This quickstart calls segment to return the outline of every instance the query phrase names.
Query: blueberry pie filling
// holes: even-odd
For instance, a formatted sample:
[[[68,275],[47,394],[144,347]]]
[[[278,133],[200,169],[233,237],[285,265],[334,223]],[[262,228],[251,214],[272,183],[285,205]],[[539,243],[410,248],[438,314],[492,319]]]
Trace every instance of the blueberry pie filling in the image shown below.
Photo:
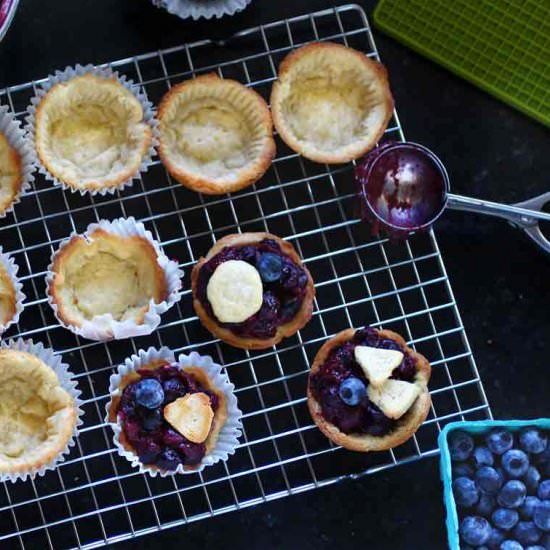
[[[197,393],[205,394],[209,397],[211,410],[215,413],[219,406],[219,397],[216,392],[206,387],[190,372],[186,372],[175,366],[168,363],[154,369],[143,368],[137,371],[140,379],[130,383],[124,388],[117,407],[117,413],[125,438],[143,464],[156,466],[164,470],[174,471],[180,464],[187,466],[198,465],[206,454],[206,442],[195,443],[177,431],[166,419],[164,411],[167,406],[185,396]]]
[[[227,246],[200,267],[197,286],[197,297],[207,313],[220,326],[229,330],[238,336],[265,339],[273,337],[277,331],[278,327],[292,321],[300,309],[306,294],[308,279],[306,271],[296,264],[291,257],[282,252],[280,245],[274,240],[266,238],[257,243],[240,246]],[[207,295],[208,284],[213,274],[221,264],[231,260],[243,261],[253,266],[258,272],[262,282],[263,296],[261,309],[241,323],[221,322],[216,316]]]
[[[320,405],[323,417],[345,434],[357,433],[383,437],[395,428],[397,420],[388,417],[367,397],[368,380],[355,358],[354,350],[358,345],[398,351],[404,354],[401,364],[392,371],[391,379],[414,383],[417,370],[414,358],[394,340],[380,337],[375,329],[369,327],[356,331],[351,339],[331,350],[327,358],[317,371],[310,376],[310,387],[314,397]]]

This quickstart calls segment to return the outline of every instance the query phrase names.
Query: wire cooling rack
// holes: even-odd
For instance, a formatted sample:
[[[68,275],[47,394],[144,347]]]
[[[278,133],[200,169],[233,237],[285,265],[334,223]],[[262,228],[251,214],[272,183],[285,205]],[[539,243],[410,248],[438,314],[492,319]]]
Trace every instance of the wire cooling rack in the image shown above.
[[[277,141],[278,155],[269,171],[257,185],[230,196],[207,197],[188,191],[169,177],[158,160],[137,184],[113,196],[93,197],[64,192],[38,177],[32,190],[0,224],[0,243],[17,261],[27,297],[26,308],[16,329],[7,334],[37,340],[56,349],[76,374],[85,404],[84,424],[76,445],[66,461],[40,479],[0,486],[0,548],[93,548],[335,483],[341,479],[369,474],[437,453],[436,435],[449,420],[486,418],[491,414],[432,231],[398,244],[371,237],[367,226],[357,218],[353,202],[352,165],[333,167],[311,163]],[[150,345],[167,345],[175,351],[208,353],[225,366],[244,413],[244,434],[236,454],[226,462],[192,475],[155,479],[137,473],[114,451],[111,429],[103,422],[110,373],[126,356]],[[58,325],[46,301],[44,275],[51,253],[71,231],[83,231],[91,221],[132,215],[142,220],[185,271],[183,300],[163,316],[161,327],[151,336],[105,343],[82,340]],[[430,385],[433,403],[428,419],[409,442],[391,451],[366,454],[348,452],[331,444],[311,422],[305,400],[308,365],[323,342],[341,329],[369,324],[395,329],[432,362],[433,373]],[[249,353],[223,345],[202,328],[192,310],[189,273],[194,263],[219,237],[232,232],[265,230],[287,238],[297,247],[316,281],[317,295],[312,321],[300,332],[272,349]],[[140,83],[155,104],[172,84],[210,70],[249,84],[267,99],[279,62],[291,49],[311,40],[330,40],[347,44],[379,59],[365,13],[356,5],[347,5],[249,29],[223,45],[204,41],[117,61],[108,65]],[[1,90],[0,97],[22,120],[37,81]],[[386,132],[385,139],[404,139],[396,114]]]

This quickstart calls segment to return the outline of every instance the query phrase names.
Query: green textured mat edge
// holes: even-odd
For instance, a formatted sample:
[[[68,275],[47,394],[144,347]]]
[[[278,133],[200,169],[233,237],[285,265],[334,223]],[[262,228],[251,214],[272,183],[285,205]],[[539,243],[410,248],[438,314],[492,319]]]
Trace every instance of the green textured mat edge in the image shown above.
[[[455,64],[450,62],[444,57],[433,51],[420,42],[400,33],[400,30],[387,23],[384,19],[384,5],[387,0],[379,0],[373,12],[373,20],[377,28],[407,46],[435,62],[443,66],[452,72],[513,107],[548,127],[550,127],[550,117],[523,103],[514,96],[494,86],[467,70]]]

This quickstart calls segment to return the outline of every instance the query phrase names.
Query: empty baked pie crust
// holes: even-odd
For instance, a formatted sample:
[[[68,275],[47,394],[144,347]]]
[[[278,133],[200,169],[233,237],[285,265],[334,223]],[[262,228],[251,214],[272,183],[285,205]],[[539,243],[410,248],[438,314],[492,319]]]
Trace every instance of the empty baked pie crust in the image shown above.
[[[111,233],[101,228],[97,228],[85,236],[76,234],[55,254],[51,268],[53,276],[49,281],[48,293],[57,310],[57,315],[64,324],[80,327],[85,320],[91,321],[98,316],[110,314],[115,321],[131,320],[137,324],[143,324],[145,316],[150,306],[150,299],[159,304],[167,298],[167,288],[164,271],[159,264],[157,253],[152,243],[140,235],[122,236]]]
[[[207,194],[222,194],[236,191],[255,183],[268,169],[275,154],[275,146],[271,116],[267,104],[258,93],[234,80],[223,79],[214,74],[208,74],[183,82],[173,87],[166,93],[159,106],[159,154],[163,163],[174,178],[185,186],[195,191]]]
[[[138,172],[152,140],[152,129],[144,120],[143,106],[137,97],[114,77],[106,77],[87,73],[53,85],[36,107],[35,124],[35,146],[39,160],[52,176],[74,190],[94,192],[119,187]]]
[[[271,233],[263,232],[227,235],[216,242],[208,252],[205,257],[201,257],[192,270],[191,283],[193,298],[193,306],[202,324],[208,331],[221,340],[233,346],[244,349],[264,349],[274,346],[287,337],[291,336],[304,327],[312,317],[315,294],[315,289],[313,279],[292,244]],[[307,277],[307,284],[300,308],[291,320],[278,326],[275,334],[269,338],[258,338],[237,335],[229,329],[220,325],[206,310],[198,297],[198,286],[199,274],[202,266],[226,247],[238,247],[262,242],[266,238],[277,242],[282,253],[288,256],[298,266],[303,269]]]
[[[385,68],[379,63],[370,59],[363,53],[336,43],[317,42],[309,44],[291,52],[282,62],[279,68],[278,79],[273,85],[270,100],[274,124],[280,136],[290,148],[312,161],[331,164],[344,163],[358,158],[374,147],[384,133],[393,111],[393,101]]]
[[[17,309],[17,293],[13,279],[7,270],[3,262],[0,260],[0,326],[7,325],[12,320],[16,313]]]
[[[318,351],[311,366],[308,380],[307,393],[307,401],[309,410],[313,420],[323,434],[337,444],[347,449],[360,452],[381,451],[393,448],[407,441],[417,430],[427,417],[431,404],[431,398],[427,387],[431,374],[431,366],[425,357],[407,346],[405,341],[399,334],[389,330],[377,329],[378,338],[391,339],[398,343],[403,352],[413,357],[416,368],[414,383],[419,386],[421,391],[411,407],[402,417],[398,419],[394,429],[385,435],[377,436],[366,433],[344,433],[334,424],[326,420],[322,413],[322,409],[320,404],[313,395],[310,382],[311,376],[318,371],[327,359],[331,351],[352,339],[356,331],[355,329],[347,329],[340,332],[326,342]]]
[[[74,398],[61,386],[56,372],[35,355],[28,352],[5,348],[0,350],[0,474],[10,474],[31,472],[49,463],[65,449],[74,432],[78,416]]]
[[[23,173],[21,157],[16,149],[12,147],[7,138],[1,131],[0,133],[0,214],[6,211],[13,203],[19,194],[23,183]]]

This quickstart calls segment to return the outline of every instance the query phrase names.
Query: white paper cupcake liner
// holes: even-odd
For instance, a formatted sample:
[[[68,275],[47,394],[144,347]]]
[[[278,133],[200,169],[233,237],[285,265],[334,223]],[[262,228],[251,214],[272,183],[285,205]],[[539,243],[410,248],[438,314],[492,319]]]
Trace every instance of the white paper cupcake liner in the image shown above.
[[[210,0],[206,2],[203,0],[153,0],[153,4],[158,7],[166,9],[168,12],[178,16],[183,19],[191,17],[196,20],[202,17],[208,19],[215,17],[220,18],[225,15],[233,15],[237,12],[241,11],[247,7],[251,0]]]
[[[16,340],[11,339],[7,341],[0,342],[0,348],[11,349],[27,352],[37,357],[47,365],[54,370],[59,380],[60,385],[73,399],[75,404],[77,415],[75,426],[73,432],[64,449],[55,457],[49,462],[39,467],[25,472],[21,472],[0,474],[0,481],[8,481],[15,482],[19,480],[25,481],[28,478],[33,479],[37,476],[43,476],[48,470],[54,470],[57,465],[65,460],[66,456],[75,444],[75,439],[78,434],[78,429],[83,423],[81,416],[85,413],[82,409],[82,402],[80,398],[81,393],[67,364],[63,362],[61,355],[55,355],[53,350],[45,347],[41,342],[34,343],[32,340],[25,340],[20,338]]]
[[[234,454],[240,437],[242,433],[242,413],[238,407],[237,399],[234,394],[234,386],[223,371],[221,366],[215,363],[210,356],[202,356],[193,351],[188,355],[180,354],[176,362],[174,354],[169,348],[165,347],[158,349],[151,347],[146,350],[140,350],[125,361],[110,378],[110,385],[109,390],[111,399],[106,406],[106,422],[112,426],[114,433],[113,440],[120,456],[124,457],[143,473],[147,473],[154,477],[158,475],[162,477],[178,474],[190,474],[200,472],[206,467],[228,459],[229,455]],[[180,368],[197,367],[205,372],[213,386],[225,395],[227,410],[227,419],[219,434],[214,448],[205,455],[199,465],[192,469],[187,469],[181,464],[173,471],[161,470],[142,464],[136,454],[127,450],[120,441],[120,435],[123,427],[117,422],[110,422],[109,416],[112,397],[122,395],[120,385],[123,377],[158,359],[164,360],[171,363],[177,363]]]
[[[32,147],[33,154],[40,173],[49,181],[66,190],[84,195],[88,193],[92,195],[98,194],[102,195],[111,194],[133,184],[135,180],[139,179],[141,173],[147,172],[158,145],[158,122],[155,117],[155,113],[153,105],[147,98],[141,87],[117,72],[107,67],[96,67],[90,64],[85,66],[79,65],[68,67],[61,71],[56,71],[53,75],[49,75],[44,83],[37,87],[36,95],[32,99],[27,109],[26,128]],[[116,186],[103,188],[94,190],[82,188],[78,189],[66,184],[51,173],[39,160],[36,153],[35,139],[36,131],[35,127],[36,111],[37,107],[49,90],[55,85],[61,82],[65,82],[85,74],[92,74],[104,78],[116,78],[118,82],[133,94],[141,102],[143,113],[143,121],[152,128],[152,139],[148,150],[144,156],[137,172]]]
[[[74,233],[62,242],[56,252],[52,254],[46,277],[48,301],[53,310],[56,317],[60,324],[77,335],[93,340],[102,341],[148,335],[152,333],[158,326],[161,320],[160,315],[165,312],[181,299],[181,292],[183,271],[179,269],[177,262],[169,259],[163,251],[159,243],[153,239],[151,232],[147,230],[143,224],[131,218],[121,218],[111,221],[103,220],[89,225],[83,234]],[[167,299],[157,304],[152,298],[142,324],[137,324],[134,320],[116,321],[110,313],[96,316],[91,320],[84,320],[81,326],[67,324],[59,315],[58,308],[50,292],[50,288],[53,282],[54,274],[52,270],[55,257],[70,241],[75,236],[80,236],[89,240],[92,233],[99,228],[106,232],[123,237],[139,236],[149,241],[155,249],[159,266],[163,269],[167,288]]]
[[[23,286],[19,280],[17,274],[19,267],[9,255],[4,253],[2,248],[0,245],[0,260],[12,282],[15,290],[15,314],[9,321],[4,324],[0,324],[0,335],[4,333],[11,325],[17,323],[24,308],[24,301],[26,297],[22,290]]]
[[[11,204],[3,211],[0,211],[0,218],[5,217],[21,199],[31,186],[34,179],[34,174],[36,167],[34,150],[32,145],[28,139],[24,130],[22,129],[21,124],[9,110],[8,106],[0,106],[0,131],[6,138],[8,142],[17,152],[21,160],[22,176],[21,188]]]

